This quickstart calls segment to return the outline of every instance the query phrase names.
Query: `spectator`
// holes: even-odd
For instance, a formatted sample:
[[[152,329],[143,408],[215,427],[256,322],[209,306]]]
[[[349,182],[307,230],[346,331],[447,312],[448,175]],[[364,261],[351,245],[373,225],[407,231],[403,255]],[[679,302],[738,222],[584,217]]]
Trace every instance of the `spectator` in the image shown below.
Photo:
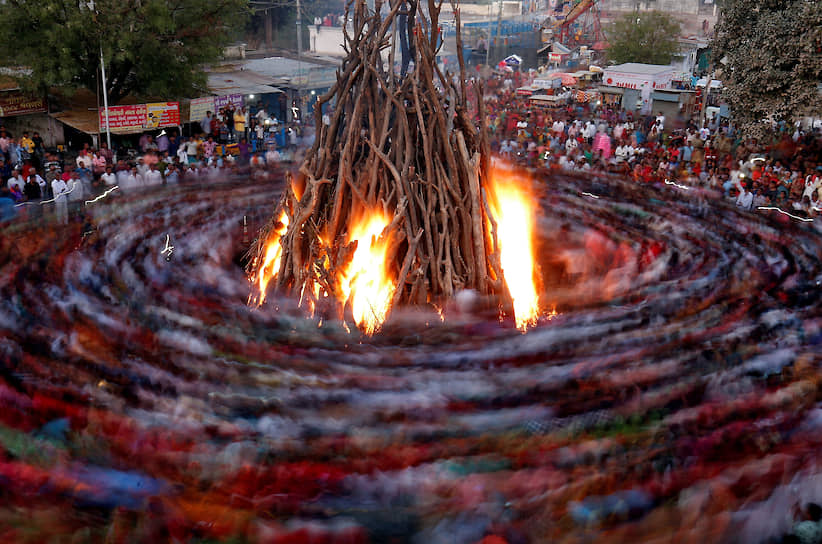
[[[24,187],[26,182],[24,177],[21,174],[20,170],[15,168],[12,172],[12,176],[7,180],[7,187],[10,191],[14,191],[13,187],[16,187],[16,191],[22,193]]]
[[[161,172],[157,169],[156,164],[151,164],[146,172],[143,177],[145,186],[150,187],[164,184],[163,183],[163,177]]]

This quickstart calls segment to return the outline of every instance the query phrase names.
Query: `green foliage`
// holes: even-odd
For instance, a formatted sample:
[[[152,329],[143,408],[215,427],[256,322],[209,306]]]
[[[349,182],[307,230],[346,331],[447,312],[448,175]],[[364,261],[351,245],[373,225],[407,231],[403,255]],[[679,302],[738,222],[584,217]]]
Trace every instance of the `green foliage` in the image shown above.
[[[607,52],[609,60],[619,63],[632,62],[665,65],[669,65],[679,50],[677,39],[682,31],[679,21],[665,13],[653,11],[651,12],[637,12],[626,14],[615,20],[607,34],[610,43]]]
[[[733,118],[743,131],[755,136],[761,134],[765,120],[784,120],[790,122],[806,115],[820,115],[822,111],[822,98],[817,87],[822,80],[822,2],[803,0],[726,0],[712,45],[714,51],[715,67],[722,72],[716,75],[724,84],[723,95],[730,105]]]
[[[206,87],[201,65],[217,59],[237,28],[241,29],[247,13],[247,0],[95,0],[92,10],[87,7],[88,0],[7,0],[0,8],[0,49],[7,52],[2,62],[31,69],[31,76],[21,83],[27,88],[43,90],[53,86],[95,89],[102,45],[111,104],[128,94],[169,99],[201,94]]]

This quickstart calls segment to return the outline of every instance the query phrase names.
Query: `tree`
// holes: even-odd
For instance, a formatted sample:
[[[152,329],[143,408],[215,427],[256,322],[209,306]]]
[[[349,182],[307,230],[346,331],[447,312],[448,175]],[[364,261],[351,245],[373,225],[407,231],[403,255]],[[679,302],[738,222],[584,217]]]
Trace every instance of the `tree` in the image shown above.
[[[247,11],[247,0],[21,0],[8,0],[0,5],[0,49],[7,52],[3,62],[27,69],[31,74],[20,84],[29,89],[43,91],[53,86],[75,88],[83,87],[93,90],[97,88],[101,49],[105,62],[109,96],[113,104],[129,94],[151,97],[179,97],[200,95],[206,88],[206,78],[201,65],[217,59],[236,28],[241,30]]]
[[[617,63],[633,62],[664,65],[669,65],[679,50],[677,39],[682,29],[679,21],[664,13],[656,11],[649,12],[635,12],[624,15],[613,22],[608,33],[609,45],[607,52],[609,59]]]
[[[818,85],[822,80],[822,3],[811,0],[726,0],[712,45],[717,77],[724,82],[723,98],[730,104],[733,119],[743,131],[757,137],[767,125],[763,121],[793,121],[804,116],[822,111],[822,99]]]

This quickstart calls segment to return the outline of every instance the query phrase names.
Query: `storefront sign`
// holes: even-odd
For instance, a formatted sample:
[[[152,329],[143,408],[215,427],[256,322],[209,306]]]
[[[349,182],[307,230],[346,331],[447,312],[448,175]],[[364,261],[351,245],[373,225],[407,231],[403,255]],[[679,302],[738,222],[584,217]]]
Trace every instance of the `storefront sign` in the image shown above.
[[[562,55],[558,53],[549,53],[549,62],[554,63],[560,63],[562,60]]]
[[[190,103],[190,109],[189,122],[199,122],[205,117],[207,112],[215,112],[215,102],[213,96],[192,99]]]
[[[43,98],[33,98],[19,93],[14,92],[10,93],[0,93],[0,117],[7,117],[46,112],[47,110],[46,103]]]
[[[218,110],[227,106],[230,104],[236,109],[244,107],[244,96],[241,94],[233,94],[231,95],[222,96],[214,98],[215,105],[215,109]]]
[[[180,125],[179,102],[167,102],[164,103],[141,104],[109,107],[108,112],[110,131],[115,133],[125,134],[166,127],[176,126]],[[104,109],[99,112],[99,124],[101,132],[106,130],[106,114]]]
[[[603,77],[603,83],[609,86],[633,89],[641,89],[645,88],[654,89],[664,89],[669,88],[673,77],[673,72],[665,72],[654,74],[644,74],[624,72],[616,72],[605,70]]]
[[[555,88],[561,86],[561,76],[556,78],[548,79],[535,79],[532,83],[532,87],[540,89],[548,89]]]
[[[131,133],[140,131],[145,127],[146,119],[146,104],[135,104],[137,105],[113,106],[108,108],[108,119],[110,131],[114,133]],[[99,124],[101,132],[106,130],[106,117],[105,108],[99,112]]]
[[[147,104],[147,112],[146,129],[180,126],[179,102],[165,102],[163,103],[153,103]]]

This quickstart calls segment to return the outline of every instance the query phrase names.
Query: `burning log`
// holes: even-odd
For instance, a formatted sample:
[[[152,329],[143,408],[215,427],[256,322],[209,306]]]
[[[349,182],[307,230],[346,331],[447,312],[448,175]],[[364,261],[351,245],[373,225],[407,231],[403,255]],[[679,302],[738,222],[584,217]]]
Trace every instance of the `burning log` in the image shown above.
[[[388,15],[381,17],[384,4],[378,0],[372,15],[363,0],[352,0],[346,8],[346,20],[352,19],[351,31],[344,29],[346,57],[338,71],[336,84],[319,100],[315,110],[317,137],[294,179],[290,178],[274,216],[251,249],[251,271],[260,291],[257,302],[262,303],[271,280],[277,290],[297,298],[311,313],[319,306],[332,308],[338,319],[350,314],[365,333],[375,332],[392,306],[432,304],[441,307],[460,290],[470,289],[501,302],[510,298],[504,285],[496,229],[485,190],[489,183],[489,150],[480,88],[476,94],[482,125],[477,129],[468,114],[465,69],[458,30],[459,76],[443,71],[435,62],[441,43],[438,19],[441,4],[430,0],[424,13],[418,0],[390,0]],[[414,67],[402,77],[394,73],[395,38],[407,27],[410,46],[402,49]],[[322,106],[333,103],[330,125],[322,124]]]

